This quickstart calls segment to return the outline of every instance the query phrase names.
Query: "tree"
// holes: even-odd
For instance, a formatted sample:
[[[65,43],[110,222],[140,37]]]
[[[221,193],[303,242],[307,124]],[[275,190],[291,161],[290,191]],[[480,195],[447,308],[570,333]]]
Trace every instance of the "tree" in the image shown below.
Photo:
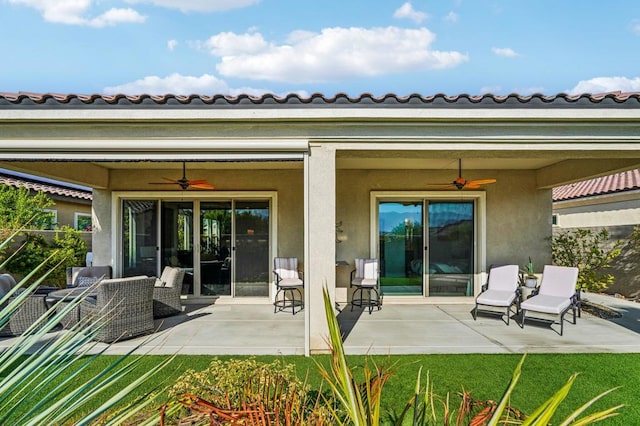
[[[605,271],[611,266],[611,262],[621,254],[622,241],[618,240],[609,243],[609,234],[604,228],[597,232],[589,229],[579,229],[566,231],[553,236],[551,240],[552,246],[552,260],[555,265],[579,267],[578,288],[589,291],[602,291],[614,282],[615,277]]]
[[[21,227],[25,229],[44,229],[50,222],[51,214],[45,211],[45,209],[54,205],[54,201],[40,190],[34,196],[29,189],[23,186],[17,187],[6,185],[0,185],[0,233],[1,240],[12,234],[11,230],[19,229]]]
[[[83,264],[87,250],[86,243],[80,238],[80,232],[66,226],[57,230],[52,241],[30,231],[45,229],[50,223],[51,216],[45,209],[54,205],[54,201],[41,191],[33,195],[29,189],[23,186],[17,187],[6,185],[0,185],[0,240],[4,240],[14,233],[16,229],[23,229],[14,239],[14,247],[18,246],[22,247],[16,255],[5,265],[10,272],[23,277],[48,258],[55,252],[54,256],[49,259],[47,266],[52,267],[60,262],[59,267],[48,276],[47,281],[56,285],[62,285],[65,281],[65,266],[75,266]],[[10,250],[8,245],[4,250]]]

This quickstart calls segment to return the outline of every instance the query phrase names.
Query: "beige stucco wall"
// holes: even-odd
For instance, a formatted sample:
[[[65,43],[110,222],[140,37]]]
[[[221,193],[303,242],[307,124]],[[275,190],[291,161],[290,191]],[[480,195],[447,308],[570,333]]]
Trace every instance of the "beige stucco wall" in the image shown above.
[[[486,265],[479,265],[478,272],[482,272],[492,263],[506,264],[512,262],[523,266],[531,255],[537,270],[541,271],[543,265],[550,262],[550,244],[548,239],[551,235],[551,190],[536,190],[535,172],[531,171],[483,171],[475,175],[497,178],[497,183],[484,186],[486,193]],[[450,173],[435,173],[416,170],[406,171],[360,170],[339,170],[337,174],[337,197],[336,220],[342,223],[341,243],[337,244],[337,259],[348,261],[352,267],[354,258],[370,256],[370,191],[425,191],[428,187],[427,183],[451,181]],[[337,271],[337,285],[344,288],[348,286],[351,267],[339,267]]]
[[[222,193],[231,191],[236,198],[241,198],[243,191],[277,191],[278,256],[291,257],[299,257],[300,267],[304,266],[304,241],[303,200],[304,196],[303,185],[303,169],[290,169],[288,170],[218,170],[214,172],[207,170],[190,171],[189,174],[200,179],[206,179],[215,184],[216,190],[210,194],[215,197]],[[95,264],[114,264],[116,260],[111,257],[113,243],[112,236],[112,191],[96,190],[93,195],[94,199],[93,204],[95,230],[93,239],[96,250]],[[177,171],[132,171],[118,170],[111,172],[110,180],[112,184],[113,192],[126,191],[131,195],[131,182],[135,182],[135,189],[141,188],[157,191],[159,187],[148,185],[148,182],[161,180],[159,176],[174,176]],[[198,194],[203,197],[207,197],[207,191],[189,190],[189,195]],[[167,185],[165,189],[174,194],[181,191],[175,191],[171,185]],[[148,192],[140,191],[141,197],[145,197]]]

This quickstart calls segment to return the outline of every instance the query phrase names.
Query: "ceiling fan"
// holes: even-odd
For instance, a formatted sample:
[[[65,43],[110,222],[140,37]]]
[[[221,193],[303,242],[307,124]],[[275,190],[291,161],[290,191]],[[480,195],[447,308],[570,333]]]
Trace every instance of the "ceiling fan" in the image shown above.
[[[188,188],[207,189],[215,189],[215,187],[206,180],[188,180],[186,177],[186,165],[183,161],[183,173],[182,178],[175,180],[176,179],[163,178],[168,182],[152,182],[149,184],[164,184],[162,185],[171,184],[175,184],[179,185],[182,190],[187,190]]]
[[[458,177],[453,181],[449,183],[444,184],[440,184],[430,185],[431,186],[453,186],[459,190],[461,190],[465,188],[470,189],[476,189],[480,188],[480,185],[491,184],[496,182],[496,179],[486,179],[472,180],[468,180],[462,177],[462,170],[461,159],[458,160],[459,165],[458,170],[459,170]]]

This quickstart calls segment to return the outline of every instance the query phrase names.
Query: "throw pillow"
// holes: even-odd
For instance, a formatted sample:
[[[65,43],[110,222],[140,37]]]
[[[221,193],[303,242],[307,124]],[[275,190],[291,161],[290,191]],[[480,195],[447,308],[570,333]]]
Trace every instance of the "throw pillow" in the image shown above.
[[[88,287],[96,284],[102,280],[103,278],[104,280],[104,275],[100,277],[85,277],[81,276],[77,277],[76,282],[75,280],[76,287]]]

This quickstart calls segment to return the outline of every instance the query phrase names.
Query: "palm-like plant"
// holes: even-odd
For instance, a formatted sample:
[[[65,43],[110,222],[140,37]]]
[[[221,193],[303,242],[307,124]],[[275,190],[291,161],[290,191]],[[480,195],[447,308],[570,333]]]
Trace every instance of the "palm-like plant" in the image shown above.
[[[51,336],[45,336],[54,329],[63,317],[71,312],[81,302],[80,298],[65,305],[53,306],[37,321],[15,340],[12,346],[0,353],[0,424],[40,425],[47,424],[90,424],[101,416],[105,424],[120,424],[144,408],[152,399],[147,397],[158,389],[146,389],[142,396],[123,408],[117,408],[123,398],[131,392],[144,386],[147,380],[172,360],[168,359],[150,371],[140,372],[135,371],[139,358],[129,356],[137,347],[127,354],[117,358],[99,374],[81,383],[77,383],[82,372],[92,365],[107,348],[97,351],[92,340],[108,320],[108,314],[92,324],[81,322],[69,331]],[[7,323],[52,271],[41,272],[46,266],[46,260],[26,276],[0,300],[0,327]],[[0,244],[1,251],[20,231],[16,231]],[[95,404],[96,398],[105,399],[98,408],[88,410],[89,403]],[[123,378],[134,373],[137,378],[127,385],[123,385]],[[116,389],[115,394],[107,398],[104,393]],[[25,285],[39,273],[39,277],[29,285]],[[0,270],[5,267],[8,259],[0,264]]]

